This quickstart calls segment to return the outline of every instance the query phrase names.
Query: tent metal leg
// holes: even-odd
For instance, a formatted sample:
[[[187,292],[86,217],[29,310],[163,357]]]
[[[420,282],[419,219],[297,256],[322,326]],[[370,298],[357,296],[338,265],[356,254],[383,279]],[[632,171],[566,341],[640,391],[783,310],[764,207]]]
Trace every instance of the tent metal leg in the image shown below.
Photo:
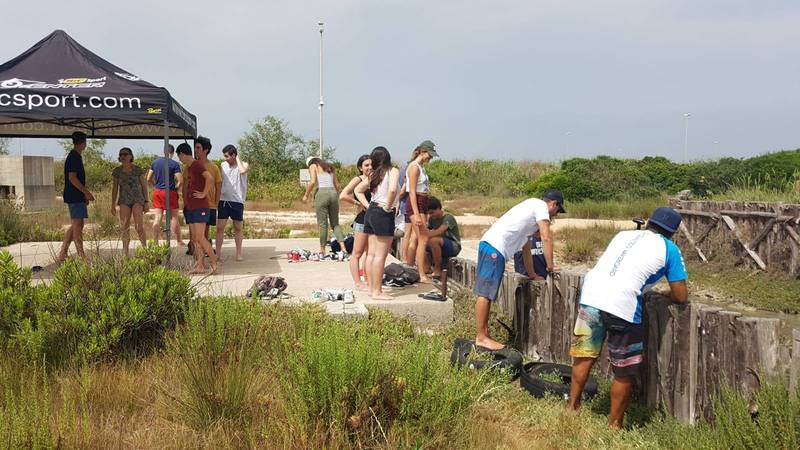
[[[172,206],[170,203],[170,184],[169,161],[170,157],[169,146],[169,128],[168,121],[165,119],[163,123],[164,141],[164,156],[167,162],[164,166],[165,194],[165,217],[166,237],[167,247],[168,249],[165,263],[168,263],[170,258],[171,236],[171,210],[178,205]]]

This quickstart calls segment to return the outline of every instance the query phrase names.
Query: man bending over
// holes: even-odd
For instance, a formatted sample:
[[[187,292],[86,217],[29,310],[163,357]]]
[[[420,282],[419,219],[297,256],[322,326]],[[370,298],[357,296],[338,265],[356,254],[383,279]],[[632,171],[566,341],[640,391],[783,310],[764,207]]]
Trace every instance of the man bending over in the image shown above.
[[[681,252],[670,239],[681,223],[681,215],[671,208],[661,207],[654,211],[645,230],[622,231],[614,237],[593,269],[586,275],[582,289],[578,314],[573,334],[570,354],[573,358],[571,386],[567,410],[572,411],[579,409],[582,392],[590,371],[600,353],[604,340],[608,342],[609,357],[614,375],[611,391],[611,407],[608,419],[609,428],[622,428],[624,413],[629,402],[634,380],[638,374],[644,348],[642,320],[643,294],[664,276],[669,283],[672,301],[683,304],[689,299],[686,282],[687,276]]]

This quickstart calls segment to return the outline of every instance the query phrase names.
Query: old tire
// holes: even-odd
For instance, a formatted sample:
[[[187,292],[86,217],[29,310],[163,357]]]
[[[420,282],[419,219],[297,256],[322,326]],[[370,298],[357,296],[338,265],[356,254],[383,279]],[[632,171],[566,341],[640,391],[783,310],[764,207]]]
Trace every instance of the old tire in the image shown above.
[[[474,341],[459,338],[455,340],[453,349],[450,360],[452,365],[459,367],[467,367],[473,370],[506,370],[511,376],[514,381],[519,375],[522,368],[522,355],[514,349],[507,347],[497,351],[489,351],[480,347],[475,346]]]
[[[571,380],[571,366],[561,364],[547,363],[538,363],[532,362],[524,365],[520,374],[520,386],[536,398],[542,398],[549,393],[563,398],[567,400],[569,395]],[[598,387],[595,377],[589,375],[583,391],[583,399],[591,399],[597,395]],[[559,383],[543,378],[542,375],[553,373],[562,379]]]

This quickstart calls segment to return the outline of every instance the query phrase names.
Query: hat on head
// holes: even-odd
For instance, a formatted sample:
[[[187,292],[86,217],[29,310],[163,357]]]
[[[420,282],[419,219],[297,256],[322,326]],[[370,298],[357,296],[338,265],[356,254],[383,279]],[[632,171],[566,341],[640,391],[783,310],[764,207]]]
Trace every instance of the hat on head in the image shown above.
[[[435,145],[432,141],[428,140],[425,140],[417,146],[418,149],[422,149],[426,151],[433,157],[440,157],[435,149]]]
[[[306,166],[308,167],[311,161],[315,158],[317,157],[313,156],[308,156],[306,160]]]
[[[658,207],[652,214],[649,219],[650,222],[671,233],[675,233],[681,223],[682,219],[681,214],[669,207]]]
[[[549,189],[544,192],[542,199],[545,200],[555,200],[558,207],[558,213],[566,213],[566,212],[563,206],[564,201],[563,196],[560,190],[556,189]]]

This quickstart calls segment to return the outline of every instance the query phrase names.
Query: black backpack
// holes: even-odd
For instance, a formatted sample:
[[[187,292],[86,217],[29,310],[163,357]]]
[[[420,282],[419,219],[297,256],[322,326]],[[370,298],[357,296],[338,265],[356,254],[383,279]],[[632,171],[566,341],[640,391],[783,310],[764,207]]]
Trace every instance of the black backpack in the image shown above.
[[[407,267],[396,263],[392,263],[385,267],[384,272],[384,279],[387,281],[393,280],[399,282],[399,284],[408,285],[416,283],[420,280],[419,272],[415,268]]]

